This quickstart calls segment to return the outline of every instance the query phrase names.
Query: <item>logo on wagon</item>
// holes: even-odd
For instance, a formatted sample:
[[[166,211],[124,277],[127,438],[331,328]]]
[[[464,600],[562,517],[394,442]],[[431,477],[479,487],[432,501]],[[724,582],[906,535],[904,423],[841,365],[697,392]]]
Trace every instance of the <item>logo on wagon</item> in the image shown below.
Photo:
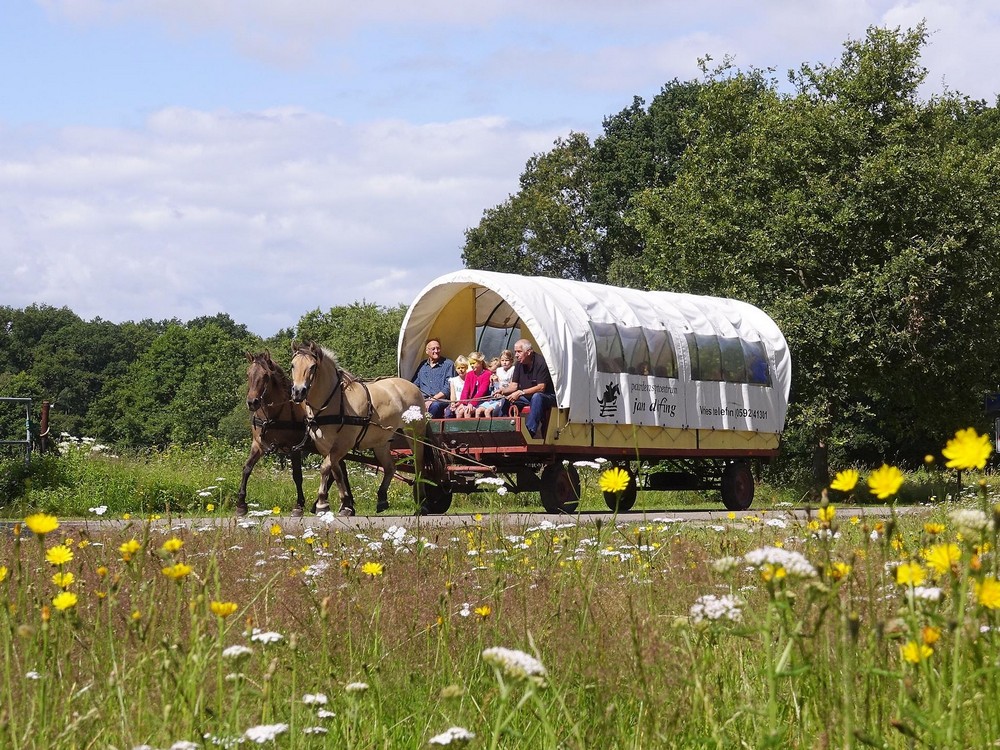
[[[600,404],[600,416],[605,417],[614,416],[618,408],[618,399],[621,392],[620,385],[613,381],[609,381],[605,387],[604,393],[602,397],[597,398],[597,402]]]

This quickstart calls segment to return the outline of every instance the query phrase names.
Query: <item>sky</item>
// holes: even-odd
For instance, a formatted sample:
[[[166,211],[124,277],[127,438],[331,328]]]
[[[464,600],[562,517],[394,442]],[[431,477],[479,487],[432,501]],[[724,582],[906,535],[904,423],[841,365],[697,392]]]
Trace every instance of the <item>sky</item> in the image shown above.
[[[461,268],[465,231],[516,190],[527,161],[573,131],[600,136],[603,119],[629,106],[636,95],[649,103],[667,81],[698,78],[698,58],[731,59],[738,68],[774,68],[778,78],[801,64],[836,64],[847,39],[861,40],[870,26],[910,28],[925,19],[930,38],[921,62],[929,70],[923,96],[953,90],[994,104],[1000,88],[1000,4],[978,0],[711,0],[545,0],[413,1],[271,0],[4,0],[0,6],[0,304],[22,309],[35,303],[68,308],[86,320],[192,319],[224,312],[263,338],[296,325],[304,313],[363,301],[386,306],[409,303],[438,276]]]

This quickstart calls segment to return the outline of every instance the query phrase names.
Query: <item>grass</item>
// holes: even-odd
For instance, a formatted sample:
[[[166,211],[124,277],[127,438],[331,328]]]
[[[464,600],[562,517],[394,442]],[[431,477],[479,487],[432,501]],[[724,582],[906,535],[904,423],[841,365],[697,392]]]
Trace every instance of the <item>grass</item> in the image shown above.
[[[432,519],[413,517],[402,527],[346,531],[314,519],[252,518],[238,524],[211,495],[188,497],[187,523],[169,525],[133,507],[105,511],[110,524],[69,524],[37,535],[22,523],[8,526],[0,541],[0,746],[23,748],[197,748],[262,743],[273,748],[412,748],[462,743],[457,728],[475,735],[467,744],[481,748],[986,747],[1000,739],[1000,694],[996,496],[985,481],[948,501],[882,521],[828,506],[802,521],[778,508],[703,526],[663,521],[510,525],[488,515],[458,528],[435,527]],[[226,494],[215,453],[192,449],[147,461],[148,477],[133,469],[120,487],[166,486],[186,471],[188,485]],[[942,476],[927,491],[946,497]]]

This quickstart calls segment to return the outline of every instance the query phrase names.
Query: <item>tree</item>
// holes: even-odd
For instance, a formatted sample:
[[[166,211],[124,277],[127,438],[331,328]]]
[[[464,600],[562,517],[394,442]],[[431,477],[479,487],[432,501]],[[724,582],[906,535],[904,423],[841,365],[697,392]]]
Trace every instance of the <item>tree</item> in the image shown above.
[[[370,303],[362,302],[332,308],[324,314],[318,308],[301,317],[298,326],[298,340],[303,341],[313,340],[331,349],[337,355],[339,364],[356,375],[365,378],[396,375],[397,369],[396,356],[400,331],[406,310],[406,306],[383,307]]]

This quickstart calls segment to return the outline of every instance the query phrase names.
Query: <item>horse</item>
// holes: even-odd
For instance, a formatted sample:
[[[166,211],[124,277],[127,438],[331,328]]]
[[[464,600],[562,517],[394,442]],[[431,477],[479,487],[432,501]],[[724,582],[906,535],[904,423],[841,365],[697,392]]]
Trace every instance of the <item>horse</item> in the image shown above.
[[[252,442],[249,456],[244,466],[235,509],[237,515],[244,516],[248,513],[246,490],[249,477],[256,463],[265,455],[273,453],[289,457],[292,465],[292,475],[296,486],[297,500],[291,515],[298,517],[304,514],[305,500],[302,485],[302,455],[317,452],[306,426],[307,415],[304,407],[290,399],[291,382],[283,370],[272,358],[268,351],[255,354],[246,351],[248,387],[246,403],[251,415]]]
[[[317,498],[316,513],[329,509],[328,494],[331,473],[337,483],[340,502],[339,516],[351,516],[355,514],[354,501],[347,483],[343,459],[352,450],[371,450],[383,471],[383,478],[377,492],[376,513],[389,509],[388,488],[395,473],[395,465],[390,448],[391,442],[405,422],[404,414],[419,415],[421,432],[426,430],[424,398],[416,384],[402,378],[392,377],[363,382],[341,368],[333,352],[312,342],[293,344],[291,400],[305,408],[310,436],[316,448],[325,458],[321,467],[321,485]],[[414,466],[421,467],[423,459],[423,435],[412,441]]]

